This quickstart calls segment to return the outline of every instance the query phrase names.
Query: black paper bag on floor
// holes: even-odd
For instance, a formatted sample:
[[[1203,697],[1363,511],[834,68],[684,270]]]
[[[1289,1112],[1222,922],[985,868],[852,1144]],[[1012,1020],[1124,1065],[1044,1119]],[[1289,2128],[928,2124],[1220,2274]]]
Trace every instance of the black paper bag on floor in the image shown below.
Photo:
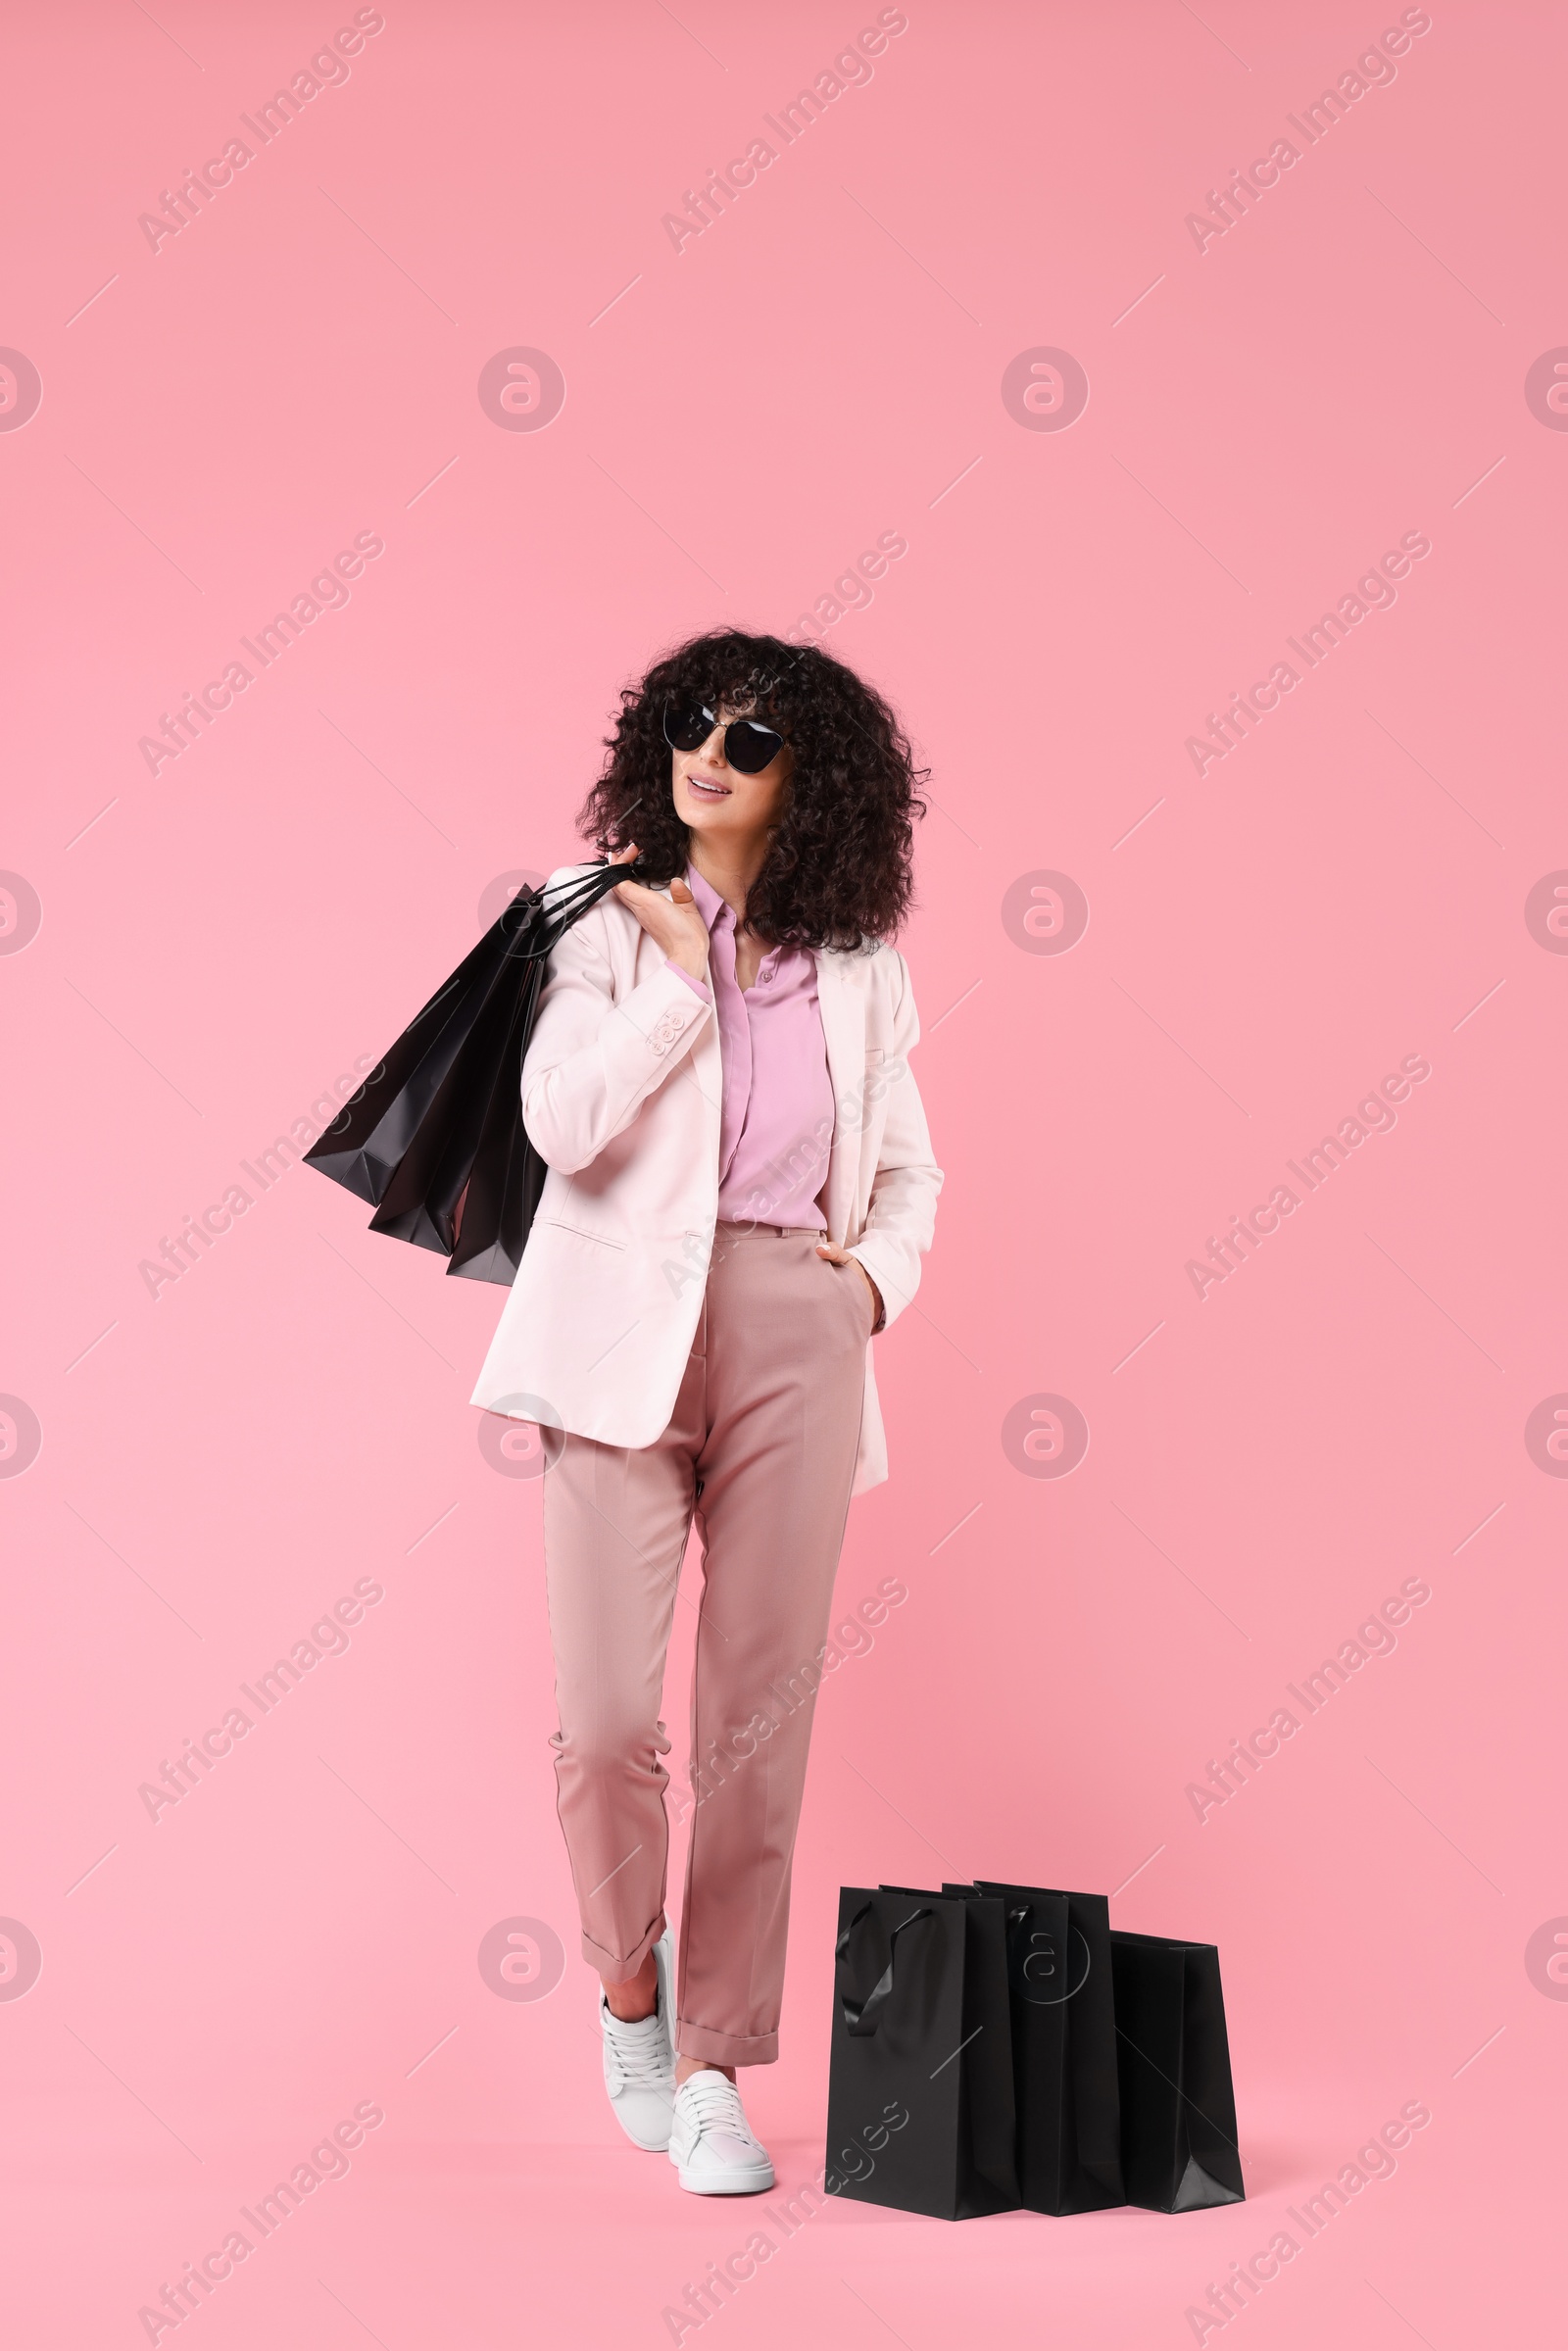
[[[1017,2207],[1010,2046],[1003,1905],[998,1901],[912,1888],[841,1889],[836,1955],[825,2182],[829,2193],[945,2219],[976,2217]]]
[[[1066,2216],[1125,2203],[1120,2154],[1120,2111],[1107,1900],[1104,1896],[982,1881],[976,1890],[1003,1901],[1006,1924],[1019,2186],[1023,2205],[1040,2212]]]
[[[1122,2161],[1128,2203],[1174,2213],[1245,2199],[1217,1947],[1213,1945],[1115,1931],[1110,1935],[1120,2084]]]

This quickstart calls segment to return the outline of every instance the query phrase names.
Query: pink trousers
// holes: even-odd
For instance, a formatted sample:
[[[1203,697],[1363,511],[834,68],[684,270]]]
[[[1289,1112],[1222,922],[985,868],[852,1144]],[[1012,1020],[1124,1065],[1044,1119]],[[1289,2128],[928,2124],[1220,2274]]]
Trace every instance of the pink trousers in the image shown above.
[[[692,1824],[680,1935],[676,2043],[679,2053],[732,2066],[776,2059],[792,1863],[819,1669],[858,1446],[873,1296],[856,1264],[833,1265],[815,1254],[819,1233],[719,1224],[697,1332],[670,1422],[653,1445],[631,1451],[569,1435],[544,1478],[544,1534],[561,1729],[554,1739],[559,1807],[580,1907],[584,1957],[611,1982],[633,1977],[665,1926],[667,1832],[662,1690],[679,1570],[694,1513],[704,1545],[691,1717]]]

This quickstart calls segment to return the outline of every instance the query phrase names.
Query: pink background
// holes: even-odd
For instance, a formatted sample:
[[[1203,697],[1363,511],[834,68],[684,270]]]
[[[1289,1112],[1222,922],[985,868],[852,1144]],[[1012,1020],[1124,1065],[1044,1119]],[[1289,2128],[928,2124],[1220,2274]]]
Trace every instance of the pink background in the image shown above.
[[[570,1882],[553,1814],[551,1702],[535,1484],[496,1473],[466,1399],[499,1307],[306,1170],[247,1212],[155,1299],[139,1270],[458,962],[496,878],[573,854],[572,816],[619,686],[663,644],[717,620],[787,629],[885,531],[908,543],[825,640],[905,710],[933,772],[907,941],[928,1033],[916,1062],[949,1176],[919,1309],[878,1347],[893,1479],[854,1507],[839,1591],[852,1607],[885,1576],[907,1587],[868,1653],[825,1686],[795,1898],[783,2058],[747,2084],[787,2191],[820,2165],[833,1915],[840,1882],[1004,1875],[1116,1892],[1121,1925],[1218,1942],[1234,2049],[1249,2204],[1180,2219],[1016,2216],[956,2229],[853,2205],[814,2217],[702,2331],[735,2344],[1056,2340],[1117,2351],[1195,2339],[1186,2314],[1408,2100],[1431,2108],[1393,2178],[1375,2181],[1223,2333],[1368,2347],[1540,2339],[1568,2010],[1543,1951],[1565,1929],[1559,1714],[1564,1465],[1525,1430],[1568,1385],[1562,1329],[1562,941],[1525,911],[1566,865],[1558,674],[1565,419],[1524,388],[1564,341],[1559,10],[1440,1],[1396,74],[1200,253],[1187,214],[1288,133],[1399,11],[1254,0],[1087,9],[909,0],[907,28],[733,205],[676,253],[661,217],[746,145],[877,11],[411,5],[156,253],[138,223],[341,20],[325,6],[36,9],[9,36],[3,343],[36,367],[42,401],[1,443],[7,685],[0,1016],[8,1046],[1,1500],[9,1636],[1,1707],[11,1827],[0,1908],[38,1938],[42,1972],[1,2003],[7,2119],[3,2316],[19,2341],[142,2341],[137,2313],[363,2100],[385,2111],[344,2178],[324,2184],[199,2317],[212,2347],[671,2339],[662,2311],[758,2227],[620,2141],[601,2095],[590,1979],[503,1999],[480,1974],[481,1939],[531,1918],[571,1945]],[[1382,1131],[1201,1300],[1185,1266],[1409,1054],[1432,1065]],[[1411,1577],[1431,1588],[1391,1653],[1371,1659],[1240,1792],[1198,1819],[1188,1788]],[[179,758],[152,774],[137,744],[363,531],[385,551]],[[385,1596],[244,1741],[155,1824],[137,1792],[362,1578]],[[1223,760],[1184,748],[1286,645],[1418,531],[1432,553]],[[479,372],[498,353],[547,353],[564,372],[562,412],[541,431],[500,430]],[[1003,371],[1042,346],[1087,372],[1088,408],[1063,431],[1023,429]],[[1003,1426],[1029,1398],[1065,1397],[1090,1446],[1063,1478],[1024,1475]],[[1061,955],[1003,920],[1021,877],[1064,873],[1085,894],[1085,935]],[[681,1609],[666,1714],[683,1723],[691,1608]],[[0,1994],[24,1981],[24,1945],[0,1943]]]

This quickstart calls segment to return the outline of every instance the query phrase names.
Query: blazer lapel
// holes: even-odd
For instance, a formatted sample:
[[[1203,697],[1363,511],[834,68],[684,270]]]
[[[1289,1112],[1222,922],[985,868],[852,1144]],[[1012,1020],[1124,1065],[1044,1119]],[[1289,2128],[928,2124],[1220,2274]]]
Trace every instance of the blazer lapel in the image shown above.
[[[850,957],[830,949],[815,951],[818,999],[834,1103],[834,1126],[825,1200],[830,1239],[841,1244],[852,1223],[862,1123],[857,1116],[846,1125],[846,1111],[862,1103],[865,1076],[863,997],[849,973]]]

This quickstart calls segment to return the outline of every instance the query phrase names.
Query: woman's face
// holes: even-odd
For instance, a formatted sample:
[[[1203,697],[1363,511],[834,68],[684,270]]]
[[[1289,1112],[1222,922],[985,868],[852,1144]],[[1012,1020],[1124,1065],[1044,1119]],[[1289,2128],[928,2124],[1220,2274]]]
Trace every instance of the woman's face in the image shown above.
[[[779,822],[786,802],[794,755],[786,743],[765,769],[754,774],[742,773],[726,761],[723,731],[733,717],[750,715],[724,704],[710,738],[694,752],[671,751],[674,811],[692,832],[716,848],[753,840]]]

